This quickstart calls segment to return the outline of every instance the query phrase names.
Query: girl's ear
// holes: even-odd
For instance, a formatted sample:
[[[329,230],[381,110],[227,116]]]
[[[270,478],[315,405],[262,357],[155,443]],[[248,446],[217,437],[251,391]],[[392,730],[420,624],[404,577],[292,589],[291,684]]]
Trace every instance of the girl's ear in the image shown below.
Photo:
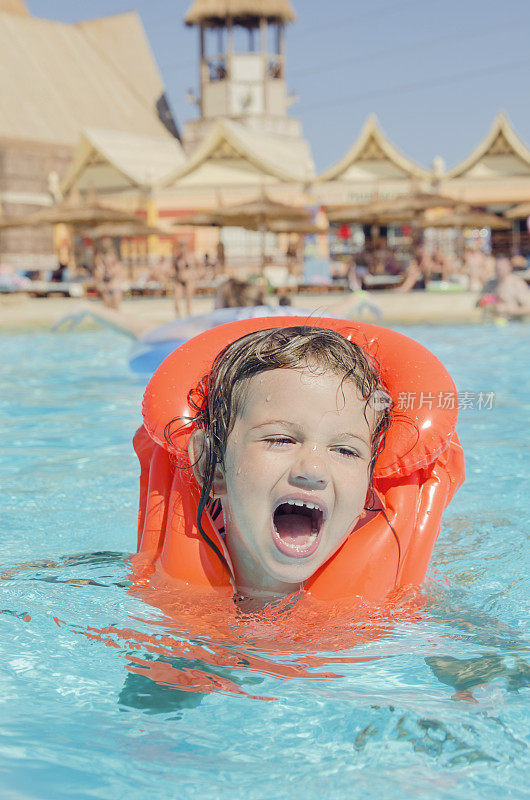
[[[210,445],[207,434],[203,429],[197,429],[191,436],[189,441],[188,450],[191,467],[195,477],[201,487],[203,486],[208,459],[208,449]],[[221,465],[217,464],[211,489],[214,496],[218,497],[226,494],[226,482],[223,469]]]

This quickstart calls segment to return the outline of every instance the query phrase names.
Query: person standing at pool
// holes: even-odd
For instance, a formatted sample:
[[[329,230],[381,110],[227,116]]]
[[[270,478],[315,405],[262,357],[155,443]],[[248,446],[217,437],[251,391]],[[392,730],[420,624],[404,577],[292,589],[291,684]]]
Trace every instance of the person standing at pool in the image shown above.
[[[192,312],[192,302],[195,291],[195,268],[189,257],[184,243],[180,242],[176,247],[173,259],[174,302],[176,317],[181,316],[181,310],[180,303],[184,299],[185,311],[186,316],[190,316]]]
[[[104,242],[100,251],[96,254],[95,261],[95,270],[94,275],[99,294],[106,309],[111,309],[114,313],[119,311],[123,296],[123,266],[117,254],[112,245],[108,242]]]

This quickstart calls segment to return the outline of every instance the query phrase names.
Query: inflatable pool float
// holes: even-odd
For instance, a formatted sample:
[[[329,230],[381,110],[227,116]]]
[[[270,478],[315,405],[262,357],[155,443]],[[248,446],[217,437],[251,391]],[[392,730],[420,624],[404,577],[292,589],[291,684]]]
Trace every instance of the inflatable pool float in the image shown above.
[[[138,545],[135,567],[145,579],[166,586],[168,580],[179,586],[193,585],[227,597],[233,594],[227,549],[213,520],[205,509],[201,522],[206,538],[199,533],[195,519],[201,490],[190,468],[187,445],[195,424],[183,425],[169,444],[165,434],[166,426],[175,419],[193,419],[195,413],[189,403],[189,394],[210,370],[213,360],[223,347],[251,332],[279,326],[308,325],[337,331],[378,360],[381,376],[392,397],[395,409],[400,409],[402,397],[427,398],[393,413],[384,448],[375,461],[373,488],[381,506],[358,522],[340,549],[305,582],[304,593],[321,601],[360,597],[368,601],[381,601],[395,590],[423,582],[431,553],[440,529],[442,513],[464,479],[464,457],[455,430],[458,412],[454,382],[438,359],[420,344],[394,331],[369,324],[333,319],[285,317],[242,320],[208,330],[175,350],[154,373],[145,391],[143,405],[143,425],[135,435],[134,446],[141,464]]]
[[[311,320],[311,313],[286,306],[274,307],[266,306],[260,306],[216,309],[208,313],[169,322],[160,326],[139,338],[132,347],[129,359],[129,366],[136,373],[144,375],[151,375],[171,352],[182,344],[195,336],[207,330],[230,322],[254,318],[273,317],[287,317],[291,316],[304,317],[306,323]]]
[[[466,287],[462,283],[455,281],[433,280],[428,282],[427,283],[425,289],[429,292],[437,292],[447,293],[462,292],[466,291]]]

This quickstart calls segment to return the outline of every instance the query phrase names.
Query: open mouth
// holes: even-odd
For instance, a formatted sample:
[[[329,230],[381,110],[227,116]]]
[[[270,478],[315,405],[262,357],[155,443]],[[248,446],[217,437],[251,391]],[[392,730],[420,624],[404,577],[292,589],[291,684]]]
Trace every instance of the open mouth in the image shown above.
[[[292,557],[306,557],[310,555],[317,549],[324,518],[324,511],[319,505],[307,501],[295,500],[286,500],[277,506],[273,514],[273,538],[277,548],[283,553]]]

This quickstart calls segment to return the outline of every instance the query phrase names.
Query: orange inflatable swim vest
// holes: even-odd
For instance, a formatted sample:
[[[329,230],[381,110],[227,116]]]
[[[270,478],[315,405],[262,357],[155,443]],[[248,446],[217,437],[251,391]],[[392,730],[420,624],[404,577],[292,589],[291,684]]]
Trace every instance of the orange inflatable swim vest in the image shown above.
[[[168,356],[153,375],[143,397],[143,425],[135,435],[134,446],[141,464],[137,562],[150,574],[157,572],[162,579],[186,583],[227,595],[233,592],[229,568],[216,549],[230,562],[225,544],[207,510],[203,513],[202,527],[214,546],[208,545],[197,530],[196,517],[200,488],[189,465],[187,447],[194,423],[184,425],[169,445],[164,433],[166,425],[176,418],[193,419],[194,413],[188,402],[189,393],[209,371],[216,355],[228,344],[254,331],[279,327],[304,326],[327,328],[339,332],[377,360],[382,378],[395,404],[384,448],[376,460],[372,485],[382,507],[359,522],[339,550],[306,581],[304,591],[321,600],[361,597],[369,601],[381,601],[393,590],[423,581],[435,541],[439,533],[442,513],[465,478],[463,453],[454,429],[458,415],[456,388],[449,374],[433,353],[407,337],[379,326],[335,319],[281,318],[247,319],[216,327],[186,342]]]

